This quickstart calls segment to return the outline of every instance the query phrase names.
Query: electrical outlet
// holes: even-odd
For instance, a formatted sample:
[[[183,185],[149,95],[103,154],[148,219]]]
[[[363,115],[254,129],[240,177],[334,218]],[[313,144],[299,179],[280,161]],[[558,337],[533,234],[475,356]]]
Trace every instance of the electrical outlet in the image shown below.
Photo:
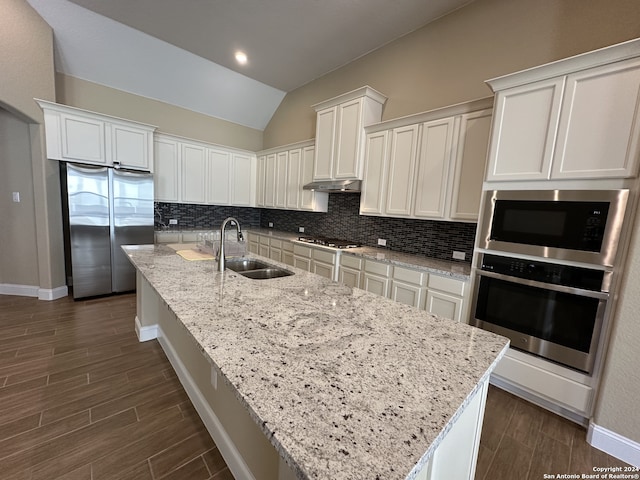
[[[273,222],[268,222],[268,226],[269,228],[273,228],[274,225]]]
[[[387,245],[387,241],[388,240],[379,238],[377,241],[378,246],[381,246],[386,247]]]
[[[461,260],[465,260],[466,256],[465,252],[455,251],[453,251],[452,258],[454,259]]]
[[[169,221],[169,225],[176,225],[178,224],[178,220],[176,219],[170,219]]]
[[[217,372],[215,368],[212,364],[211,369],[211,383],[214,389],[217,389]]]
[[[300,233],[304,233],[305,230],[304,227],[300,226],[299,228],[298,226],[298,232]]]
[[[18,192],[12,192],[12,198],[13,202],[19,203],[20,201],[20,193]]]

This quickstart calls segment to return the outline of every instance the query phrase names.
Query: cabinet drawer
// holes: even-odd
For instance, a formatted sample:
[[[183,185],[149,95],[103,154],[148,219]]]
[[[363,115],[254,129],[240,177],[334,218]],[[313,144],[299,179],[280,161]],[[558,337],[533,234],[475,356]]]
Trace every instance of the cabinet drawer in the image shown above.
[[[278,239],[272,238],[271,239],[270,246],[273,248],[278,248],[278,249],[282,248],[282,241]]]
[[[293,251],[296,256],[311,258],[312,254],[312,249],[308,247],[301,245],[294,244]]]
[[[425,285],[428,274],[420,271],[395,266],[393,272],[393,278],[407,283],[414,284],[419,286],[423,286]]]
[[[283,251],[292,252],[294,251],[293,243],[289,241],[283,241],[281,242],[282,246],[282,249]]]
[[[313,258],[318,261],[330,264],[334,264],[335,260],[335,253],[330,252],[322,250],[314,250],[313,253]]]
[[[259,235],[259,243],[263,245],[269,245],[269,243],[270,237],[261,235],[260,237]]]
[[[340,265],[343,266],[359,270],[363,268],[362,267],[363,259],[358,257],[352,256],[353,255],[342,254],[340,258]]]
[[[432,274],[429,275],[428,286],[429,289],[435,289],[441,291],[446,292],[460,296],[463,296],[465,284],[463,281],[455,279]]]
[[[365,260],[365,264],[364,269],[366,272],[375,274],[383,276],[389,276],[392,267],[388,264],[373,261],[369,260]]]

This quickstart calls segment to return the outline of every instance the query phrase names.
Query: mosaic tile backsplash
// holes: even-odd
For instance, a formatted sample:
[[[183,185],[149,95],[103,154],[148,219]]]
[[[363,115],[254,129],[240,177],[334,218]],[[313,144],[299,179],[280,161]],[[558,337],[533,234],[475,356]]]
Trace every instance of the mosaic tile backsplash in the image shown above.
[[[387,239],[387,248],[397,251],[451,261],[453,250],[465,252],[467,258],[463,263],[471,263],[476,227],[476,223],[451,222],[365,216],[359,215],[360,193],[338,193],[329,195],[328,213],[291,211],[286,210],[161,203],[156,203],[156,229],[168,228],[170,218],[178,219],[178,225],[169,227],[173,229],[205,228],[211,229],[219,226],[226,217],[233,216],[237,218],[242,226],[268,228],[271,221],[275,230],[294,232],[298,232],[298,227],[305,227],[304,235],[326,236],[354,241],[366,246],[377,246],[378,237]]]

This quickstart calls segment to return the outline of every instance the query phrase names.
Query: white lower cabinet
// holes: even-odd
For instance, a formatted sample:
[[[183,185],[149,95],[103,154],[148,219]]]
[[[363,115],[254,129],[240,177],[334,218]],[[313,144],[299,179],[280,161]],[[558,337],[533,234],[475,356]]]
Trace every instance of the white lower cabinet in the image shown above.
[[[311,257],[312,253],[311,248],[303,245],[294,244],[293,250],[294,258],[294,267],[310,272],[311,270]]]
[[[389,278],[392,267],[388,263],[365,259],[363,273],[362,288],[365,290],[388,298],[390,291],[390,278]]]
[[[343,253],[340,257],[340,262],[338,276],[338,281],[354,288],[360,288],[362,281],[362,274],[363,260],[361,258]]]
[[[294,244],[293,249],[293,266],[309,272],[315,273],[331,280],[337,280],[338,264],[337,266],[338,253],[318,248],[302,245]]]
[[[281,261],[287,265],[294,266],[293,242],[284,240],[282,242],[282,257]]]
[[[426,288],[428,273],[396,266],[393,269],[393,275],[391,283],[391,298],[395,301],[423,309],[427,290]]]
[[[465,308],[469,302],[464,300],[468,292],[468,282],[435,273],[430,273],[425,270],[394,265],[387,262],[374,260],[347,253],[343,253],[340,258],[337,280],[351,287],[360,288],[375,294],[389,298],[397,302],[413,306],[439,316],[461,322],[465,315]]]

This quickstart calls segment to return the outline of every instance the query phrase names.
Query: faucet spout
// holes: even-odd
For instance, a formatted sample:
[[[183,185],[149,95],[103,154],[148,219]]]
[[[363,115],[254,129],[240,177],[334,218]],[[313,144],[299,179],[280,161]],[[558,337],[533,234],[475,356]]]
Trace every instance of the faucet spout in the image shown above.
[[[237,231],[237,238],[240,243],[244,240],[240,225],[238,220],[232,217],[228,217],[222,222],[220,232],[220,247],[218,253],[218,272],[224,272],[225,268],[225,263],[224,234],[227,224],[231,222],[233,224],[235,223]]]

